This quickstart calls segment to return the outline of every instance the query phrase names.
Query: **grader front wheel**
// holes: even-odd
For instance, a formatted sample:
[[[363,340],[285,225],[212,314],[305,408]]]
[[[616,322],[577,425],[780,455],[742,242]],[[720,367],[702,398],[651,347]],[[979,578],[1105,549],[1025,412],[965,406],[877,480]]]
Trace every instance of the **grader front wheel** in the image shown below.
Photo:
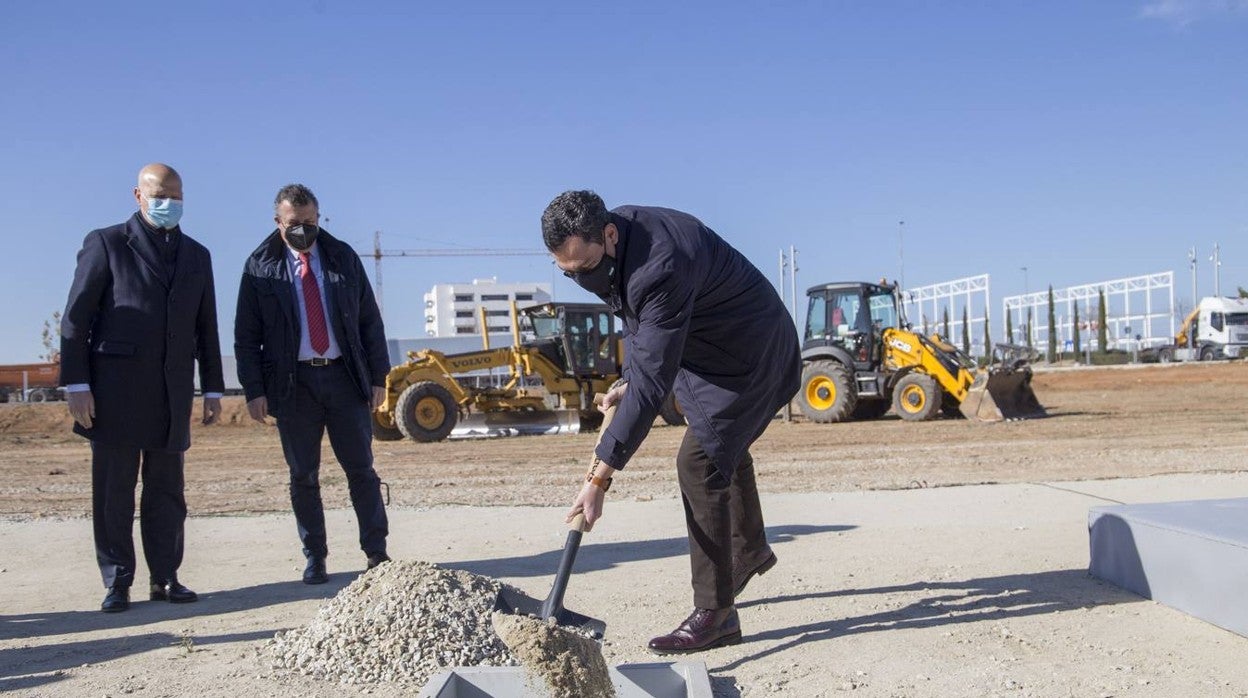
[[[397,400],[395,420],[399,429],[407,438],[420,442],[434,442],[443,440],[452,432],[458,418],[458,405],[446,388],[432,381],[420,381],[406,388]]]
[[[374,411],[371,416],[371,420],[373,437],[379,441],[395,441],[400,440],[405,436],[394,423],[392,413],[384,414]]]

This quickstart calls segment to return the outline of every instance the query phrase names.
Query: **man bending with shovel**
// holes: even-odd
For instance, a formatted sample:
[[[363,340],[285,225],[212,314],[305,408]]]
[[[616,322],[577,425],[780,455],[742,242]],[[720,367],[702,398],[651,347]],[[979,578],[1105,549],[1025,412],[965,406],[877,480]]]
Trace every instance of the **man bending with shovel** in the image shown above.
[[[676,459],[690,546],[694,611],[673,632],[651,639],[649,650],[661,654],[694,652],[740,642],[741,630],[734,600],[753,576],[768,571],[777,560],[767,543],[749,447],[796,392],[800,382],[800,355],[793,321],[771,284],[745,257],[692,215],[661,207],[624,206],[608,211],[600,197],[589,191],[568,191],[553,199],[542,216],[543,241],[564,274],[608,304],[625,324],[623,381],[607,393],[603,408],[616,405],[616,415],[601,436],[586,483],[576,497],[567,519],[583,512],[588,528],[603,514],[604,495],[615,472],[623,468],[647,435],[666,396],[673,391],[689,425]]]

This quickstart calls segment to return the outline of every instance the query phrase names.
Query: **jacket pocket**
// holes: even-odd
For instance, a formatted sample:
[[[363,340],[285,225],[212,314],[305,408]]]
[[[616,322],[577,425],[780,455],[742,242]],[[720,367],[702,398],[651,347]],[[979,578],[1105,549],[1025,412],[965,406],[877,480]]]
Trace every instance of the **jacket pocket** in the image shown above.
[[[136,345],[132,343],[113,340],[101,340],[94,349],[95,353],[113,356],[133,356],[136,351]]]

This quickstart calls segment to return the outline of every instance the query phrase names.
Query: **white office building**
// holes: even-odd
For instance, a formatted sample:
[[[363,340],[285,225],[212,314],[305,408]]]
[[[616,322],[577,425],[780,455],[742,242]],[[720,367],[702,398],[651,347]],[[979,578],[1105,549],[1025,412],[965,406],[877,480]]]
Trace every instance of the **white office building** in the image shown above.
[[[500,283],[493,279],[477,279],[469,283],[436,284],[424,297],[426,310],[425,323],[426,335],[434,337],[449,337],[482,334],[477,308],[484,308],[490,333],[510,333],[510,304],[513,300],[521,307],[550,302],[552,298],[550,283]]]

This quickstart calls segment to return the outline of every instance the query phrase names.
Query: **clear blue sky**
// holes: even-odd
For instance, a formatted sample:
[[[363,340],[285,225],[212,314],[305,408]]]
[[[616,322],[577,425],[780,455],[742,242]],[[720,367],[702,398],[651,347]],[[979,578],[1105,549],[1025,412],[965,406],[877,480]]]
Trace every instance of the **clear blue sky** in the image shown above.
[[[1213,293],[1209,252],[1222,243],[1222,292],[1248,285],[1248,0],[1137,0],[1129,2],[433,3],[313,1],[309,2],[118,3],[6,2],[0,5],[0,213],[3,229],[1,363],[35,360],[43,321],[63,306],[80,241],[89,230],[125,220],[133,210],[131,190],[137,169],[149,160],[171,163],[185,176],[185,229],[213,251],[224,353],[231,353],[235,292],[243,259],[272,228],[271,198],[283,183],[302,181],[318,193],[329,231],[367,251],[378,229],[386,247],[540,247],[539,215],[547,202],[565,188],[594,188],[611,204],[667,205],[697,214],[775,279],[779,246],[800,250],[799,287],[836,279],[898,275],[897,221],[905,220],[905,279],[910,286],[990,272],[995,298],[1022,291],[1025,265],[1031,291],[1174,269],[1178,295],[1190,296],[1186,249],[1199,248],[1201,295]],[[554,281],[557,299],[584,298],[542,258],[392,259],[384,265],[387,334],[410,338],[423,334],[422,294],[434,283],[493,276],[505,281]]]

